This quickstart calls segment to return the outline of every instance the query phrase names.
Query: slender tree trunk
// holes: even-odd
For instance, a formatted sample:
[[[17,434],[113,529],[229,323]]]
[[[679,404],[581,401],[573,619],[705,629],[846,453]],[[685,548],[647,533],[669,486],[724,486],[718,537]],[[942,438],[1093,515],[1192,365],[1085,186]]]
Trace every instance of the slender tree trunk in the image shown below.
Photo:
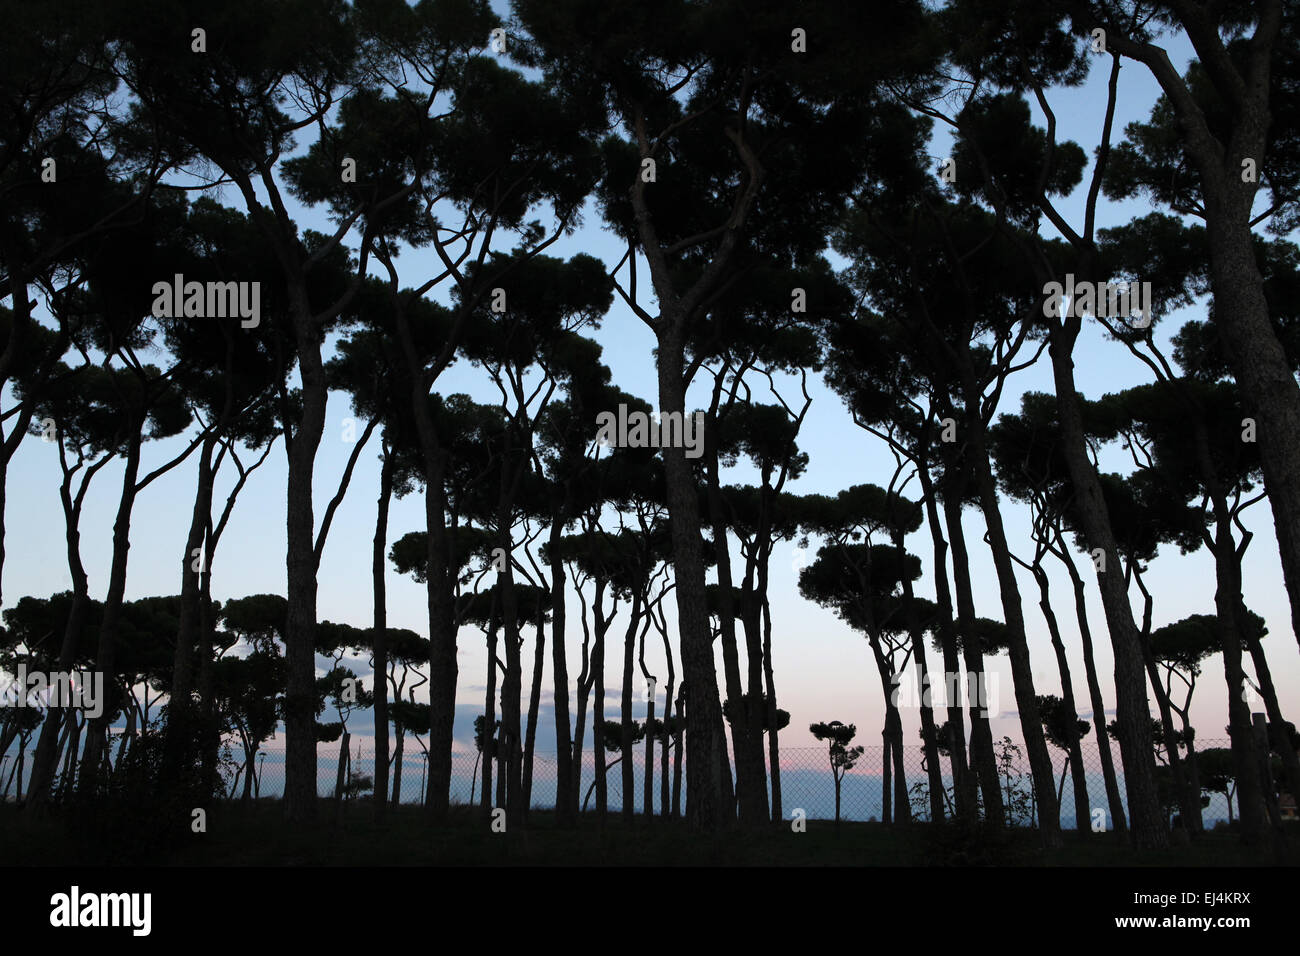
[[[170,776],[175,774],[188,754],[194,751],[192,718],[194,682],[194,650],[200,636],[200,582],[202,551],[207,526],[210,521],[213,492],[213,472],[212,461],[217,441],[215,433],[211,432],[204,439],[199,457],[198,482],[182,562],[182,580],[180,610],[166,733],[166,763]]]
[[[61,484],[60,492],[65,516],[65,535],[66,551],[73,588],[58,660],[58,670],[65,673],[71,670],[80,648],[81,638],[89,603],[88,580],[79,552],[80,537],[78,524],[81,504],[72,500],[70,475]],[[57,760],[56,748],[65,711],[60,708],[50,707],[42,725],[34,757],[26,807],[30,810],[39,809],[47,803]]]
[[[783,808],[779,748],[778,710],[774,682],[771,635],[772,631],[770,608],[767,598],[766,580],[762,583],[763,598],[763,661],[768,713],[768,756],[770,771],[772,819],[776,823],[783,820]]]
[[[978,823],[978,778],[968,763],[963,713],[959,691],[961,671],[957,641],[953,625],[954,613],[947,568],[948,545],[942,531],[934,486],[926,463],[918,458],[917,470],[933,545],[934,558],[933,564],[938,612],[938,630],[945,670],[943,685],[946,701],[948,732],[947,744],[953,779],[956,817],[970,827]]]
[[[685,447],[663,448],[675,575],[684,680],[689,686],[691,695],[686,736],[692,756],[686,769],[689,800],[687,809],[692,827],[707,832],[719,828],[731,814],[724,800],[721,762],[716,751],[721,716],[706,599],[704,566],[701,550],[699,501],[691,463],[685,456]],[[685,391],[682,324],[684,317],[665,311],[660,320],[658,359],[659,396],[662,414],[685,414]]]
[[[881,795],[882,813],[881,822],[887,825],[893,823],[892,806],[893,783],[892,776],[891,743],[892,739],[887,716],[885,727],[882,729],[881,768]],[[837,824],[839,815],[837,802]]]
[[[507,787],[508,770],[507,772],[508,750],[504,728],[498,726],[495,741],[495,750],[497,763],[496,774],[496,794],[495,803],[497,808],[505,808],[508,802]]]
[[[1230,745],[1234,760],[1239,799],[1241,840],[1248,846],[1262,841],[1266,828],[1264,796],[1259,771],[1260,759],[1267,760],[1267,754],[1261,755],[1256,750],[1251,716],[1243,695],[1245,685],[1242,664],[1242,638],[1237,625],[1238,606],[1241,601],[1241,583],[1234,572],[1238,562],[1228,559],[1215,561],[1217,585],[1215,598],[1228,696]],[[1215,515],[1215,553],[1227,556],[1235,554],[1235,545],[1231,533],[1231,519],[1222,494],[1212,494],[1211,499]]]
[[[957,599],[958,621],[962,634],[960,644],[966,667],[971,728],[971,760],[979,779],[986,820],[997,827],[1006,820],[991,731],[984,706],[986,699],[983,657],[975,625],[976,617],[969,574],[969,561],[961,519],[961,503],[955,489],[943,496],[943,503],[953,555],[953,568]]]
[[[127,455],[121,495],[113,532],[113,549],[108,590],[104,604],[96,658],[96,670],[103,675],[105,691],[115,687],[115,638],[125,593],[129,547],[130,520],[136,497],[143,419],[133,423]],[[114,708],[113,693],[108,693],[102,715],[92,721],[83,753],[81,777],[83,786],[95,786],[100,782],[103,765],[106,761],[107,730]]]
[[[679,687],[676,705],[677,727],[674,744],[672,798],[672,819],[678,819],[682,817],[681,803],[683,772],[683,758],[685,715],[684,711],[685,695],[685,682]]]
[[[593,697],[592,708],[593,720],[594,782],[596,787],[598,824],[603,827],[608,808],[606,770],[606,755],[604,733],[604,709],[605,687],[604,676],[605,636],[610,623],[597,607],[595,634],[591,657],[593,681]]]
[[[545,646],[546,642],[541,608],[539,606],[536,628],[535,655],[533,665],[528,713],[528,725],[524,744],[522,789],[523,813],[526,817],[531,805],[534,759],[534,751],[540,704],[541,687],[545,660]]]
[[[1169,845],[1168,825],[1158,799],[1150,715],[1140,635],[1135,624],[1108,511],[1097,473],[1088,455],[1078,395],[1074,380],[1072,350],[1082,320],[1069,316],[1051,330],[1050,351],[1055,383],[1063,453],[1075,492],[1075,508],[1090,549],[1100,551],[1100,562],[1094,562],[1112,643],[1115,662],[1116,714],[1133,841],[1141,849],[1160,849]]]
[[[487,668],[484,713],[484,721],[482,733],[485,757],[483,762],[481,795],[484,817],[491,815],[493,800],[492,778],[493,774],[493,761],[496,756],[497,725],[496,712],[497,633],[498,628],[494,595],[487,636]]]
[[[622,773],[622,819],[630,825],[634,820],[635,810],[635,785],[633,759],[633,671],[636,634],[642,605],[641,593],[636,591],[633,596],[628,626],[625,634],[621,701],[620,746],[623,760]]]
[[[574,726],[573,771],[572,793],[576,811],[577,800],[582,791],[581,785],[583,770],[584,739],[586,724],[586,710],[594,678],[593,662],[589,647],[591,636],[584,605],[581,621],[583,629],[582,665],[577,681],[577,703]],[[605,582],[597,580],[595,584],[595,592],[593,606],[599,616],[599,609],[605,590]]]
[[[1243,622],[1239,626],[1241,633],[1246,635],[1246,642],[1254,667],[1270,724],[1279,728],[1286,728],[1287,724],[1281,711],[1278,697],[1269,666],[1260,641],[1253,630]],[[1279,750],[1288,791],[1294,795],[1300,794],[1300,756],[1293,747],[1283,746]],[[1239,605],[1239,615],[1243,608]]]
[[[508,823],[513,827],[524,824],[522,766],[522,734],[521,705],[522,686],[521,633],[511,554],[509,497],[504,486],[510,469],[503,463],[502,507],[498,513],[499,546],[505,549],[506,558],[503,569],[498,573],[506,666],[501,688],[502,738],[506,748],[502,756],[506,778],[506,805]]]
[[[445,458],[431,408],[431,379],[416,350],[407,313],[399,304],[396,310],[396,325],[412,383],[411,402],[424,469],[427,543],[426,560],[426,589],[430,644],[428,779],[425,803],[430,820],[444,820],[449,809],[455,710],[455,693],[458,675],[456,656],[457,632],[454,613],[453,588],[446,522]]]
[[[549,550],[551,558],[552,655],[557,774],[556,805],[557,823],[561,826],[571,826],[576,820],[576,792],[573,782],[573,756],[570,726],[568,674],[565,647],[566,629],[565,582],[563,564],[559,552],[566,508],[561,508],[560,515],[551,524]]]
[[[63,776],[59,789],[59,799],[63,800],[75,793],[77,761],[83,724],[76,710],[70,708],[67,712],[67,721],[69,733],[64,763]]]
[[[1201,832],[1200,820],[1199,792],[1194,792],[1176,741],[1176,728],[1173,721],[1172,707],[1161,683],[1157,665],[1150,649],[1148,628],[1144,628],[1144,655],[1149,679],[1156,699],[1162,725],[1167,742],[1166,750],[1171,775],[1177,792],[1181,823],[1189,833]]]
[[[763,764],[761,739],[754,738],[739,666],[736,621],[737,614],[728,535],[720,489],[715,417],[711,414],[706,420],[704,441],[707,463],[707,493],[711,518],[718,585],[718,615],[723,655],[726,692],[735,716],[730,725],[736,768],[736,792],[742,824],[753,826],[768,822],[765,770]],[[754,657],[751,661],[750,671],[759,663]]]
[[[1058,548],[1055,552],[1065,566],[1071,579],[1077,620],[1083,647],[1086,680],[1088,685],[1095,735],[1113,829],[1122,834],[1127,832],[1127,817],[1120,794],[1117,776],[1115,771],[1105,717],[1105,707],[1096,666],[1086,602],[1085,586],[1077,567],[1058,529],[1054,537]]]
[[[287,684],[283,707],[286,739],[284,809],[287,821],[296,822],[315,819],[317,812],[317,764],[315,718],[315,669],[317,574],[313,490],[315,460],[323,434],[327,402],[327,382],[321,356],[321,346],[308,301],[308,292],[300,277],[290,282],[290,295],[301,381],[302,414],[288,451],[287,510],[287,615],[285,639]]]
[[[1068,755],[1067,760],[1071,765],[1075,812],[1075,828],[1080,833],[1091,832],[1087,829],[1090,818],[1090,802],[1087,790],[1085,768],[1083,763],[1080,738],[1076,730],[1077,711],[1069,665],[1057,618],[1051,605],[1049,577],[1040,562],[1031,567],[1040,591],[1040,606],[1049,630],[1050,637],[1055,654],[1062,685],[1062,701],[1069,719],[1067,730]],[[1058,790],[1058,812],[1062,791]]]
[[[386,817],[389,769],[389,715],[387,677],[388,653],[386,591],[386,559],[389,506],[393,490],[394,457],[385,440],[382,446],[383,450],[372,557],[373,599],[373,632],[372,645],[374,673],[374,715],[375,737],[374,811],[376,822],[383,823]]]
[[[902,584],[905,607],[905,618],[921,693],[920,708],[921,727],[927,771],[927,781],[931,821],[937,823],[944,820],[944,791],[938,749],[924,636],[915,604],[915,596],[910,577],[904,574]],[[893,536],[893,544],[900,554],[906,555],[902,532],[897,530]]]
[[[198,671],[200,752],[201,776],[205,793],[217,792],[219,785],[218,760],[221,734],[216,699],[216,669],[215,665],[216,627],[214,604],[211,595],[212,570],[217,541],[208,535],[204,567],[200,577],[201,592],[199,626],[200,630]]]
[[[1060,829],[1060,812],[1055,800],[1055,774],[1039,714],[1021,597],[1007,540],[986,445],[983,420],[979,414],[969,414],[967,418],[969,429],[968,457],[974,467],[974,475],[988,532],[989,545],[997,575],[1008,635],[1008,651],[1019,718],[1038,801],[1042,808],[1040,819],[1041,837],[1046,848],[1055,848],[1064,845]]]
[[[650,696],[647,701],[647,709],[645,743],[645,753],[643,773],[643,815],[647,823],[654,821],[653,783],[654,779],[654,742],[655,736],[650,729],[653,725],[656,700]]]
[[[894,817],[897,824],[908,825],[911,821],[910,795],[908,789],[901,717],[897,706],[892,706],[886,717],[886,725],[890,740],[890,747],[894,768],[894,802],[895,806]]]
[[[404,742],[404,726],[399,722],[394,722],[394,728],[395,744],[394,748],[391,793],[391,803],[395,806],[399,806],[401,797]]]

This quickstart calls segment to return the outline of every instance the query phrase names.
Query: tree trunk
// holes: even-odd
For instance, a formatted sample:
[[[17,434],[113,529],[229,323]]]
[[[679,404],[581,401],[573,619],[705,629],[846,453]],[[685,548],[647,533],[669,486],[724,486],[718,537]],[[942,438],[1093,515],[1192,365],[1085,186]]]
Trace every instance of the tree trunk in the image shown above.
[[[604,707],[605,689],[604,674],[605,636],[610,622],[604,618],[603,612],[597,607],[595,634],[591,657],[591,664],[593,680],[592,724],[593,728],[594,782],[596,788],[598,824],[603,827],[607,811],[606,753],[604,735]]]
[[[767,598],[766,581],[762,587],[764,596],[763,603],[763,661],[768,713],[768,756],[770,771],[772,817],[773,823],[783,821],[783,807],[780,770],[778,714],[773,672],[771,635],[772,631],[770,608]]]
[[[498,573],[506,666],[501,688],[502,739],[506,749],[501,755],[504,762],[507,820],[512,828],[524,825],[522,766],[522,730],[521,709],[522,681],[521,638],[517,599],[511,562],[512,543],[509,536],[510,514],[508,506],[504,505],[498,513],[499,546],[505,550],[504,568]],[[503,486],[509,470],[503,463]],[[508,501],[504,487],[501,500]]]
[[[1215,598],[1228,696],[1230,745],[1234,760],[1239,800],[1241,841],[1248,845],[1259,844],[1265,832],[1264,798],[1259,773],[1261,755],[1256,750],[1250,712],[1244,698],[1244,673],[1241,660],[1242,639],[1237,626],[1237,606],[1240,602],[1240,583],[1233,572],[1235,560],[1216,561],[1217,586]],[[1226,504],[1220,495],[1211,497],[1216,514],[1215,551],[1227,555],[1233,553],[1235,543],[1232,539]]]
[[[495,605],[490,611],[489,626],[487,636],[487,669],[485,693],[484,718],[482,733],[484,755],[481,792],[482,808],[485,818],[490,816],[493,806],[493,762],[496,757],[497,724],[496,715],[497,632],[498,628]]]
[[[892,806],[893,783],[892,778],[891,743],[892,739],[887,716],[885,727],[882,730],[882,739],[881,758],[882,762],[881,775],[881,797],[882,813],[881,822],[887,825],[893,823]],[[837,824],[839,814],[837,800]]]
[[[1169,767],[1177,793],[1182,825],[1191,833],[1198,833],[1202,830],[1199,803],[1199,792],[1194,793],[1175,739],[1176,729],[1173,722],[1172,707],[1161,683],[1157,665],[1150,649],[1149,628],[1143,627],[1143,651],[1148,675],[1158,707],[1167,743],[1166,752],[1169,762]]]
[[[81,505],[73,503],[69,476],[61,484],[60,491],[65,517],[65,534],[66,550],[73,588],[58,660],[58,671],[70,672],[79,651],[81,634],[88,606],[88,579],[80,558],[79,548],[80,540],[78,524]],[[47,802],[57,760],[56,749],[64,713],[63,709],[50,707],[42,725],[34,757],[26,807],[30,810],[44,806]]]
[[[350,734],[344,730],[341,736],[338,757],[334,798],[336,804],[341,804],[346,786],[347,771],[350,755]]]
[[[1086,680],[1088,684],[1095,736],[1113,828],[1120,833],[1127,833],[1126,813],[1121,798],[1110,746],[1110,741],[1105,718],[1105,708],[1096,667],[1087,609],[1084,583],[1058,528],[1054,533],[1058,550],[1054,552],[1066,567],[1071,579],[1077,619],[1083,648]]]
[[[636,634],[642,605],[640,590],[634,592],[628,625],[625,635],[621,698],[620,746],[623,763],[621,772],[622,816],[625,823],[630,824],[634,821],[635,807],[635,785],[633,759],[633,671]]]
[[[383,823],[386,818],[389,770],[389,719],[387,673],[386,549],[389,507],[393,489],[394,456],[384,437],[383,450],[372,557],[373,599],[373,632],[372,645],[374,672],[374,691],[375,763],[373,801],[376,822]]]
[[[1101,550],[1102,563],[1096,571],[1112,642],[1115,664],[1116,713],[1133,841],[1141,849],[1167,848],[1170,834],[1157,794],[1149,708],[1140,638],[1134,619],[1107,508],[1095,468],[1089,459],[1073,372],[1072,350],[1081,320],[1067,317],[1060,326],[1052,326],[1050,348],[1056,390],[1063,452],[1075,491],[1076,508],[1089,548]]]
[[[541,608],[539,607],[536,628],[535,652],[528,713],[528,725],[524,745],[522,778],[522,812],[526,818],[531,805],[535,743],[540,704],[541,686],[545,660],[545,646],[546,642]]]
[[[686,739],[692,755],[686,770],[689,799],[687,810],[692,827],[703,832],[719,829],[731,814],[724,802],[721,761],[716,751],[721,714],[706,600],[705,577],[701,545],[699,504],[693,470],[682,446],[663,449],[675,575],[684,682],[689,685],[691,697],[687,718]],[[685,387],[681,317],[664,312],[658,337],[658,373],[661,414],[685,414]]]
[[[679,688],[676,703],[677,729],[674,744],[672,798],[672,819],[680,819],[682,815],[681,804],[683,769],[682,765],[683,757],[685,717],[684,711],[685,693],[685,682]]]
[[[988,534],[988,541],[999,583],[999,588],[1008,634],[1008,650],[1019,719],[1038,801],[1041,805],[1040,826],[1043,845],[1052,849],[1062,846],[1059,808],[1056,804],[1055,774],[1040,718],[1026,633],[1022,601],[1011,558],[986,445],[983,418],[978,413],[967,415],[969,430],[968,458],[972,462]],[[976,395],[971,389],[968,396]]]
[[[216,673],[214,652],[216,626],[213,601],[211,595],[211,580],[216,541],[209,536],[206,552],[206,562],[200,577],[201,594],[199,624],[200,634],[198,672],[199,708],[201,748],[200,752],[201,776],[205,793],[215,792],[219,781],[218,762],[221,735],[217,710],[215,686]]]
[[[1075,828],[1080,833],[1091,832],[1087,829],[1090,818],[1090,802],[1087,790],[1085,768],[1083,763],[1080,738],[1076,730],[1077,712],[1070,670],[1057,618],[1051,605],[1049,577],[1041,564],[1037,562],[1031,567],[1040,591],[1040,606],[1049,630],[1050,637],[1055,654],[1062,686],[1062,701],[1069,719],[1068,732],[1068,761],[1071,767],[1075,810]],[[1057,791],[1058,814],[1061,789]]]
[[[107,759],[107,731],[114,708],[110,688],[115,688],[115,638],[125,593],[129,547],[129,537],[131,516],[136,497],[143,423],[141,419],[132,426],[118,509],[113,531],[113,549],[108,588],[104,604],[95,665],[98,672],[104,675],[104,686],[107,698],[102,714],[91,722],[83,753],[81,777],[83,788],[96,786],[100,782],[103,765]]]
[[[193,733],[194,649],[200,638],[200,583],[202,551],[207,526],[210,521],[214,479],[212,461],[217,439],[214,432],[209,432],[202,444],[199,462],[197,486],[190,525],[182,558],[182,583],[179,621],[168,712],[165,763],[169,777],[173,778],[189,755],[196,751]]]
[[[647,709],[645,743],[645,755],[643,773],[643,816],[647,822],[653,822],[654,818],[653,787],[654,777],[654,740],[655,736],[650,730],[653,723],[656,702],[654,697],[649,697],[647,703]]]
[[[286,738],[284,807],[287,821],[298,822],[315,819],[317,812],[317,764],[315,720],[315,669],[317,574],[313,501],[314,464],[324,428],[327,402],[327,381],[321,357],[321,346],[308,301],[308,293],[300,276],[290,282],[290,297],[301,381],[302,414],[288,451],[287,508],[287,614],[285,638],[287,683],[284,701],[284,719]]]
[[[947,711],[949,760],[952,771],[956,817],[970,827],[978,823],[978,779],[968,764],[963,712],[958,691],[961,672],[957,642],[953,627],[954,613],[947,568],[947,542],[943,535],[933,484],[928,467],[922,458],[917,458],[917,470],[933,545],[934,558],[933,565],[938,613],[938,631],[945,671],[943,685]]]
[[[1287,724],[1281,711],[1278,697],[1269,666],[1260,641],[1251,628],[1244,626],[1244,621],[1240,632],[1247,635],[1246,641],[1254,666],[1269,722],[1279,728],[1285,729]],[[1293,747],[1283,746],[1279,750],[1288,791],[1294,795],[1300,795],[1300,756]],[[1239,604],[1239,613],[1243,608]]]
[[[552,634],[552,658],[557,771],[556,812],[558,826],[570,826],[576,821],[577,798],[573,780],[573,756],[570,726],[568,674],[565,648],[566,630],[565,577],[559,544],[563,529],[565,509],[561,509],[560,516],[553,521],[550,529]]]
[[[739,667],[736,622],[737,612],[732,574],[728,533],[720,490],[715,419],[712,410],[705,424],[704,442],[707,465],[707,490],[718,581],[718,614],[727,698],[732,702],[734,717],[730,725],[736,768],[736,792],[742,825],[753,826],[766,823],[768,818],[765,769],[763,763],[761,737],[755,740]],[[759,663],[756,657],[750,660],[750,674]]]
[[[944,791],[937,742],[936,726],[934,720],[927,657],[923,634],[914,600],[914,591],[910,577],[905,574],[902,581],[906,623],[921,693],[920,712],[922,736],[927,772],[927,782],[931,822],[938,823],[944,821]],[[894,531],[893,544],[900,554],[906,555],[902,531]]]
[[[906,825],[911,822],[910,794],[908,788],[901,717],[897,706],[891,706],[892,713],[886,712],[886,730],[890,738],[890,747],[894,768],[894,802],[895,806],[894,817],[897,824]]]
[[[395,742],[393,760],[393,767],[391,791],[391,803],[395,806],[399,805],[401,796],[404,743],[404,727],[399,723],[395,723],[394,728]]]
[[[943,503],[953,555],[953,568],[958,610],[958,622],[962,635],[960,645],[966,668],[971,729],[971,762],[978,776],[984,805],[985,819],[995,826],[1001,826],[1005,819],[1001,787],[993,746],[992,736],[985,708],[986,698],[983,657],[975,625],[976,617],[969,574],[969,561],[962,524],[961,500],[956,489],[944,493]]]
[[[583,769],[584,740],[586,725],[586,710],[594,678],[589,644],[591,637],[584,606],[584,612],[581,621],[583,629],[582,665],[577,681],[577,702],[574,725],[573,767],[572,788],[575,814],[577,810],[577,800],[582,791],[581,784]],[[597,619],[605,589],[605,582],[596,580],[593,607],[596,611]]]

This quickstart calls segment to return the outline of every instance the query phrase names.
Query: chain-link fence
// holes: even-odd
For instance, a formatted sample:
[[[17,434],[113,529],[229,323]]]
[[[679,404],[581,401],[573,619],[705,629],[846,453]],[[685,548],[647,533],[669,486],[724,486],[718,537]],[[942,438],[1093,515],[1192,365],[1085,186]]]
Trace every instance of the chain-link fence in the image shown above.
[[[779,757],[779,782],[782,816],[789,820],[799,809],[807,819],[835,819],[837,782],[826,748],[782,748]],[[844,768],[838,785],[840,819],[852,821],[877,821],[899,818],[897,762],[891,758],[886,768],[884,746],[866,746],[851,768]],[[1037,824],[1040,808],[1023,745],[1008,738],[993,741],[1000,793],[1008,822],[1026,826]],[[1083,826],[1114,828],[1101,757],[1095,742],[1081,743],[1088,814]],[[229,795],[239,799],[247,789],[250,797],[280,797],[284,786],[283,751],[267,750],[259,754],[252,782],[246,782],[242,768],[232,770]],[[923,746],[904,746],[901,761],[909,814],[916,820],[931,819],[930,780]],[[1202,820],[1206,829],[1236,816],[1236,805],[1228,800],[1235,788],[1204,758],[1197,774],[1202,790]],[[425,799],[428,777],[425,754],[407,752],[390,766],[390,799],[414,805]],[[483,768],[477,753],[453,753],[450,799],[453,805],[482,804]],[[653,756],[650,801],[655,815],[672,806],[674,788],[678,788],[678,806],[685,807],[685,771],[676,782],[675,753],[671,749],[666,774],[658,745]],[[554,752],[536,752],[527,781],[530,807],[547,810],[555,805],[558,768]],[[344,799],[368,798],[373,792],[374,757],[359,741],[353,745],[342,775]],[[1065,752],[1052,748],[1055,790],[1059,797],[1061,827],[1076,828],[1075,780]],[[318,794],[334,797],[340,780],[338,747],[320,747],[317,764]],[[623,767],[616,753],[606,759],[607,810],[620,812],[623,805]],[[580,806],[593,811],[598,804],[593,757],[589,749],[585,754],[578,793]],[[644,743],[639,743],[633,757],[633,805],[637,813],[646,812]],[[939,757],[945,815],[953,813],[953,798],[950,760]],[[488,804],[495,806],[503,802],[500,764],[493,761]],[[1111,747],[1118,801],[1126,808],[1124,778],[1117,745]],[[1171,818],[1178,813],[1178,800],[1171,783],[1160,786]],[[1196,757],[1228,745],[1228,740],[1197,740]],[[776,778],[768,764],[769,806]],[[1168,772],[1163,762],[1157,762],[1162,781]],[[1181,757],[1187,769],[1187,751]]]

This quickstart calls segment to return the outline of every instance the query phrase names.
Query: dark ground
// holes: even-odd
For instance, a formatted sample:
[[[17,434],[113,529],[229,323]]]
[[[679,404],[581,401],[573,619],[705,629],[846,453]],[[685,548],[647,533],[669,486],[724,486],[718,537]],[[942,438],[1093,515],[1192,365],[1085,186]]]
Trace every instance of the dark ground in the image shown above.
[[[0,858],[8,865],[211,865],[226,866],[515,865],[862,866],[867,865],[1156,866],[1177,867],[1300,864],[1300,827],[1290,826],[1285,855],[1242,846],[1235,831],[1210,831],[1194,842],[1159,853],[1136,853],[1119,835],[1065,832],[1065,848],[1052,853],[1042,850],[1035,830],[1018,829],[970,835],[951,827],[916,823],[905,829],[874,823],[807,822],[807,833],[793,833],[789,823],[756,832],[733,831],[709,836],[694,834],[682,823],[637,820],[631,827],[612,814],[601,832],[592,813],[576,829],[557,829],[552,812],[533,811],[527,829],[495,834],[477,810],[454,808],[448,823],[431,831],[419,806],[395,807],[385,828],[375,826],[368,803],[347,805],[340,823],[333,801],[321,800],[321,818],[311,826],[290,828],[283,820],[279,801],[269,800],[249,805],[224,804],[208,812],[206,833],[191,833],[190,815],[142,814],[65,810],[34,820],[12,805],[0,808]]]

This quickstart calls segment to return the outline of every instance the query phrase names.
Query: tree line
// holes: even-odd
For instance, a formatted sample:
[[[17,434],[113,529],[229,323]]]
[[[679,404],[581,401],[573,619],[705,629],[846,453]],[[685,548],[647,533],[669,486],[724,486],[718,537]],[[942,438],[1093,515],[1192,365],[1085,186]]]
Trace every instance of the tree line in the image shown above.
[[[427,752],[429,819],[448,814],[461,628],[480,628],[487,646],[479,799],[526,826],[549,636],[560,823],[578,819],[589,728],[597,812],[606,813],[607,770],[621,763],[623,814],[633,815],[634,747],[643,744],[647,809],[658,747],[661,806],[703,830],[784,819],[769,579],[779,543],[817,544],[798,589],[868,640],[885,705],[887,814],[911,819],[898,686],[911,666],[922,686],[961,672],[978,689],[990,655],[1007,654],[1044,845],[1060,846],[1060,796],[1049,746],[1068,753],[1078,822],[1092,816],[1079,743],[1090,731],[1100,751],[1109,817],[1145,850],[1168,844],[1170,801],[1196,834],[1205,779],[1187,712],[1204,660],[1221,655],[1241,837],[1256,843],[1281,830],[1270,752],[1289,793],[1300,794],[1300,758],[1261,643],[1268,630],[1241,598],[1247,508],[1268,500],[1295,631],[1300,635],[1300,349],[1296,329],[1296,3],[1013,2],[892,0],[859,8],[731,0],[513,2],[508,21],[479,0],[291,0],[263,5],[77,1],[22,11],[0,50],[8,117],[0,134],[3,435],[0,486],[23,439],[54,445],[71,591],[6,609],[3,663],[106,674],[111,703],[93,720],[65,707],[4,713],[0,749],[36,740],[27,807],[105,788],[140,740],[155,778],[212,794],[223,738],[241,743],[245,794],[259,744],[284,723],[287,820],[316,815],[317,741],[344,738],[352,708],[374,707],[376,815],[398,799],[407,738]],[[977,693],[919,707],[931,819],[1006,821],[993,738]],[[232,512],[277,444],[286,458],[286,593],[215,602],[211,579]],[[381,459],[372,551],[373,620],[364,629],[317,619],[317,574],[333,520],[366,448]],[[195,476],[176,595],[125,601],[132,516],[157,478],[183,467]],[[832,496],[790,490],[810,464],[798,442],[820,374],[864,434],[860,452],[894,464],[889,485],[855,484]],[[1162,546],[1213,555],[1214,608],[1158,629],[1144,576]],[[619,389],[593,334],[616,301],[656,336],[654,403]],[[78,531],[89,486],[110,461],[123,465],[104,599],[92,598]],[[1091,400],[1075,388],[1075,350],[1086,319],[1151,372],[1148,379]],[[667,420],[702,414],[702,449],[607,439],[597,421],[622,407]],[[360,431],[323,514],[313,504],[329,394],[347,395]],[[1108,98],[1095,142],[1059,141],[1052,96],[1092,77]],[[387,626],[388,565],[425,585],[428,636]],[[625,252],[617,262],[547,253],[588,211]],[[1162,91],[1144,119],[1115,130],[1121,66],[1147,70]],[[1044,618],[1063,692],[1038,693],[1028,642],[1032,602]],[[637,677],[654,687],[644,647],[658,637],[669,670],[641,725],[631,718]],[[971,566],[992,559],[1003,619],[976,615]],[[1001,398],[1014,374],[1042,363],[1055,385],[1008,410]],[[412,493],[424,500],[424,527],[390,540],[390,503]],[[624,612],[619,720],[605,720],[606,652],[618,656],[618,613]],[[1147,199],[1153,211],[1113,228],[1097,227],[1100,200]],[[500,401],[443,393],[446,371],[467,363]],[[1008,500],[1029,509],[1031,536],[1013,542],[1002,517]],[[1080,633],[1085,681],[1070,673],[1062,616]],[[368,653],[376,679],[358,696],[347,652]],[[1113,686],[1094,665],[1100,622],[1114,654]],[[1169,37],[1189,41],[1196,57],[1181,75],[1167,54]],[[1169,337],[1161,320],[1201,301],[1206,308]],[[1063,611],[1047,570],[1060,566],[1073,585]],[[295,206],[319,210],[330,231],[300,227]],[[936,129],[953,139],[939,170],[929,152]],[[1133,459],[1124,475],[1101,467],[1108,448]],[[1246,701],[1253,686],[1267,711],[1262,737]],[[970,508],[987,528],[983,543],[966,540]],[[1088,619],[1089,589],[1100,594],[1105,622]],[[929,538],[924,559],[904,548],[911,534]],[[166,721],[150,733],[150,687]],[[567,659],[567,639],[581,630],[581,660]],[[915,594],[926,561],[935,594]],[[525,637],[534,655],[525,703]],[[127,721],[114,756],[110,725]],[[756,480],[726,480],[739,462]]]

